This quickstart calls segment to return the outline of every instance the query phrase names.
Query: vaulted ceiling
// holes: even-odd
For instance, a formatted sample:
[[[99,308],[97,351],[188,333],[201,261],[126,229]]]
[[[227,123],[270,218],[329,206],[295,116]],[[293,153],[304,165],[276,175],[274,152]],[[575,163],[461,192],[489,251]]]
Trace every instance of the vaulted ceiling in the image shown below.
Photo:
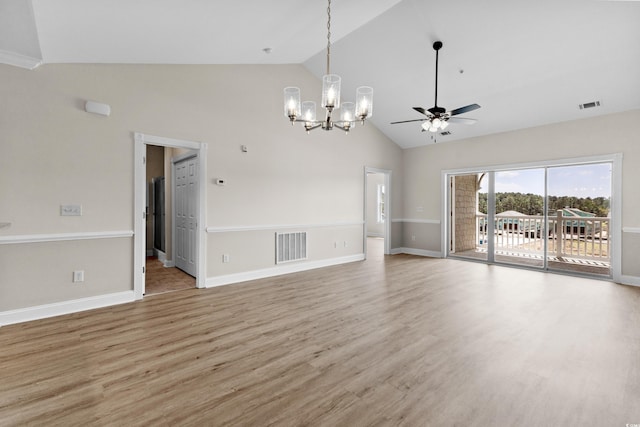
[[[640,1],[544,0],[517,2],[506,0],[453,0],[444,2],[432,0],[332,0],[332,71],[343,77],[343,100],[353,100],[357,85],[374,86],[374,112],[371,122],[402,148],[419,146],[640,108]],[[173,0],[0,0],[0,61],[29,68],[39,63],[265,64],[302,63],[319,78],[326,70],[326,2],[322,0],[245,0],[241,1]],[[411,107],[434,105],[435,53],[431,44],[441,39],[438,104],[448,110],[476,102],[483,108],[463,115],[479,121],[471,126],[451,124],[448,136],[421,132],[420,123],[389,125],[393,121],[421,118]],[[577,105],[598,100],[601,106],[582,110]],[[320,101],[320,84],[317,93],[303,93],[303,98]]]

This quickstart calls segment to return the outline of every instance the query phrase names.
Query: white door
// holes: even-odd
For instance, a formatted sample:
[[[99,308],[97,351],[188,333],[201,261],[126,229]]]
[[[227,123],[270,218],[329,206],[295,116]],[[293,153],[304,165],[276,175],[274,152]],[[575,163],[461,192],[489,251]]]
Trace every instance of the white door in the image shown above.
[[[197,257],[196,250],[197,214],[197,175],[198,157],[191,157],[174,163],[174,200],[175,206],[174,231],[175,258],[176,266],[191,275],[196,276],[197,269],[196,262]]]

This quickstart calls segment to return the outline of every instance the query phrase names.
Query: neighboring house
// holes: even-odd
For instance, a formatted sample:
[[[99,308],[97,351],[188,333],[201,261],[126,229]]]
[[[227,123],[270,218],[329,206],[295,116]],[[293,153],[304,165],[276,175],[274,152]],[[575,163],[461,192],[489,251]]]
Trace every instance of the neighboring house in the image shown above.
[[[563,218],[594,218],[597,216],[592,213],[586,212],[576,208],[566,207],[562,209],[561,208],[563,220],[563,230],[567,233],[582,235],[592,235],[595,233],[600,233],[601,229],[600,222],[577,219],[572,221]]]

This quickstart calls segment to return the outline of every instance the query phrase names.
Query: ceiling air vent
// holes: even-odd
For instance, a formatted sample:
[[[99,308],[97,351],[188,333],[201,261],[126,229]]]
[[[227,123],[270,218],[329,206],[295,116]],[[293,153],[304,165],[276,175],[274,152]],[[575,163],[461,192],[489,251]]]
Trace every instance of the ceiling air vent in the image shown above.
[[[451,134],[451,132],[449,131],[444,131],[440,133],[440,135],[445,136],[447,136]]]
[[[600,101],[594,101],[586,103],[582,104],[579,104],[579,109],[586,109],[590,108],[599,107],[600,105]]]

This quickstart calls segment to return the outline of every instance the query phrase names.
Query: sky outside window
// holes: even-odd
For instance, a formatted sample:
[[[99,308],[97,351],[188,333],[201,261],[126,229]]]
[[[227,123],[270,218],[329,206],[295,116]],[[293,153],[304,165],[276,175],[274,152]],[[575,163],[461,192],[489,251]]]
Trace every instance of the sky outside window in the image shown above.
[[[548,167],[549,196],[572,196],[580,198],[611,197],[611,163],[602,163],[600,164],[578,165],[573,166],[553,167]],[[527,194],[528,193],[544,195],[544,168],[538,168],[496,172],[495,177],[495,193],[503,193],[510,192]],[[487,190],[487,179],[482,179],[481,186],[483,192]]]

